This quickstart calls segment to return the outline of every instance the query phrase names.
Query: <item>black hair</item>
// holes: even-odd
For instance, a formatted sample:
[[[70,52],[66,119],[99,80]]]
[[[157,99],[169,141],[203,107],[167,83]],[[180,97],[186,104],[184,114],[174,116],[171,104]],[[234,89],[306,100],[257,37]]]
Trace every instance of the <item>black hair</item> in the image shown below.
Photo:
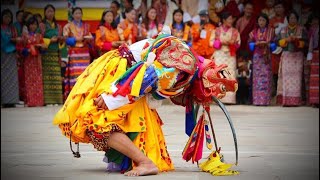
[[[55,7],[51,4],[47,4],[44,8],[44,13],[43,22],[46,23],[46,15],[45,14],[46,10],[50,8],[53,9],[54,13],[55,11]],[[55,27],[57,27],[57,23],[55,17],[53,17],[53,21],[55,25]]]
[[[72,16],[76,10],[80,10],[83,15],[83,13],[82,8],[78,7],[74,7],[73,9],[72,7]]]
[[[294,10],[292,10],[288,12],[287,19],[289,22],[289,18],[291,14],[295,15],[295,16],[298,22],[299,18],[299,16],[297,12]]]
[[[23,22],[24,26],[27,22],[27,19],[26,18],[30,15],[32,15],[32,13],[28,11],[24,11],[23,20]]]
[[[284,7],[284,2],[281,0],[276,0],[274,4],[274,6],[276,6],[280,4],[281,5]]]
[[[34,14],[34,15],[36,18],[39,17],[42,19],[42,15],[38,13]]]
[[[16,17],[19,15],[17,14],[24,13],[24,10],[20,10],[16,11]]]
[[[308,17],[308,19],[305,25],[304,25],[307,29],[308,31],[310,29],[312,20],[315,19],[319,19],[319,13],[316,11],[312,12]]]
[[[9,25],[12,24],[13,20],[13,15],[10,9],[4,9],[1,13],[1,25],[3,23],[3,19],[4,15],[5,15],[9,14],[11,17],[11,23],[10,21]]]
[[[268,27],[269,23],[269,19],[267,14],[263,13],[262,13],[258,15],[257,18],[257,25],[258,23],[258,19],[261,17],[265,19],[266,21],[266,27]]]
[[[223,23],[223,20],[225,20],[231,16],[232,18],[232,14],[231,13],[227,11],[223,11],[220,16],[220,17]]]
[[[33,15],[32,17],[27,20],[26,25],[29,30],[29,26],[32,24],[36,23],[37,25],[38,26],[39,26],[36,16]]]
[[[113,3],[114,4],[118,7],[116,8],[120,8],[120,3],[118,1],[114,0],[115,1],[112,1],[111,5]]]
[[[132,7],[127,8],[125,9],[125,13],[128,13],[132,11],[133,10],[135,9]]]
[[[100,21],[98,27],[99,29],[99,26],[103,26],[105,23],[104,16],[109,12],[111,12],[113,14],[111,10],[112,9],[105,9],[102,14],[101,20]],[[114,19],[113,20],[110,25],[113,26],[111,27],[115,29],[117,27],[115,22]]]
[[[142,22],[145,26],[146,30],[149,30],[149,26],[150,20],[149,22],[148,13],[151,12],[149,11],[153,9],[156,10],[152,5],[151,7],[147,9],[145,16],[145,17],[142,21]],[[158,28],[158,24],[157,17],[159,15],[156,15],[156,19],[154,20],[157,28]]]
[[[174,28],[177,22],[175,22],[174,17],[175,14],[177,13],[181,13],[183,17],[184,11],[180,8],[177,9],[176,8],[173,12],[172,29],[173,28]],[[182,30],[183,29],[184,32],[185,25],[186,24],[182,22],[183,26]]]

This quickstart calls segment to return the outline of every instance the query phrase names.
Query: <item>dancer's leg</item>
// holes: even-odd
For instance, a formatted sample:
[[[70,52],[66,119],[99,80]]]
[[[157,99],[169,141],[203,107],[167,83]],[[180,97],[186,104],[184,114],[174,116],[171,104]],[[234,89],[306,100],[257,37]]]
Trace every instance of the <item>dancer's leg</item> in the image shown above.
[[[126,135],[122,133],[117,132],[113,132],[110,136],[108,140],[108,146],[118,151],[132,159],[137,165],[137,167],[126,173],[125,174],[125,175],[130,176],[153,175],[154,175],[158,173],[158,169],[154,163],[140,151]]]

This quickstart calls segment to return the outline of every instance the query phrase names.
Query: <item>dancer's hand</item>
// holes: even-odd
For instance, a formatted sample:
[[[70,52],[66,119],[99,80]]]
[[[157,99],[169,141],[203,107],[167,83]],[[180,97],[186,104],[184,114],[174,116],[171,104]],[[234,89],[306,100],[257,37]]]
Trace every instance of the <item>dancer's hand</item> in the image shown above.
[[[94,99],[94,105],[96,105],[98,109],[102,109],[107,110],[108,109],[102,97],[101,96],[100,94],[98,97]]]

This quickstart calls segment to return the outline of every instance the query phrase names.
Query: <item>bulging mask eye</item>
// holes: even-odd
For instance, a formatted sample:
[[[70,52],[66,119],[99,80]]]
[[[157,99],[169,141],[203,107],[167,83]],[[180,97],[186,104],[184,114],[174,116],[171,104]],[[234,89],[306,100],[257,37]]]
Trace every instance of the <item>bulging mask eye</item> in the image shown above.
[[[221,84],[220,87],[221,92],[226,92],[226,88],[225,85]]]

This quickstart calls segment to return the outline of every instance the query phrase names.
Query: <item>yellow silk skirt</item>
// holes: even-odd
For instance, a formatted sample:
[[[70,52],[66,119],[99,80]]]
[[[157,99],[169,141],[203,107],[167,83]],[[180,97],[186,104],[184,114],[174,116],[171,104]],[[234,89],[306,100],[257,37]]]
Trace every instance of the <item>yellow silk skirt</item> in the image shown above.
[[[78,78],[76,83],[63,106],[54,117],[53,124],[58,125],[64,135],[69,138],[74,142],[81,143],[92,143],[86,132],[89,130],[99,133],[110,133],[114,124],[118,127],[125,133],[132,132],[138,132],[137,137],[132,141],[144,154],[156,164],[160,171],[166,171],[174,169],[171,159],[167,151],[164,136],[161,128],[162,122],[156,110],[153,110],[148,107],[145,97],[140,98],[138,101],[125,105],[114,110],[107,110],[97,109],[93,102],[94,99],[104,92],[108,94],[112,94],[111,85],[126,72],[127,64],[127,60],[121,57],[116,49],[103,55],[90,64],[82,74]]]

